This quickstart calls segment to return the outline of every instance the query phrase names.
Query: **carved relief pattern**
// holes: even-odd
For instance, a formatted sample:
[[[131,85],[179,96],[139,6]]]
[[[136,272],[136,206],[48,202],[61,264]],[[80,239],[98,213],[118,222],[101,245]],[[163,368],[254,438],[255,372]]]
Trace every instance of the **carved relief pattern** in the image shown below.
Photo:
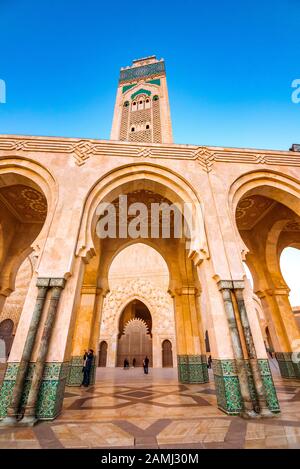
[[[269,198],[259,195],[253,195],[255,196],[243,198],[239,203],[236,210],[236,217],[238,228],[242,230],[251,230],[266,213],[274,206],[275,202]]]
[[[91,155],[108,156],[129,157],[139,156],[141,149],[141,144],[136,143],[129,146],[127,142],[100,141],[84,139],[80,140],[70,139],[44,138],[15,138],[9,139],[6,136],[0,137],[0,150],[5,152],[5,157],[9,157],[8,152],[12,152],[12,157],[17,152],[38,152],[54,154],[58,154],[63,153],[72,155],[78,165],[83,165]],[[188,159],[193,160],[197,160],[201,168],[207,172],[211,171],[215,162],[223,162],[245,164],[261,164],[265,165],[278,166],[278,165],[300,167],[300,152],[267,151],[261,152],[236,149],[219,148],[189,145],[188,147],[173,144],[166,146],[159,146],[151,148],[151,156],[156,158],[177,159],[183,160]]]
[[[174,313],[172,300],[168,293],[162,289],[154,285],[147,280],[139,279],[134,279],[126,283],[121,283],[113,290],[109,292],[104,301],[103,308],[101,329],[100,336],[105,335],[105,337],[116,334],[118,317],[117,316],[121,313],[122,307],[126,305],[131,299],[136,298],[144,300],[146,305],[149,306],[153,322],[153,334],[164,334],[167,336],[175,336]]]

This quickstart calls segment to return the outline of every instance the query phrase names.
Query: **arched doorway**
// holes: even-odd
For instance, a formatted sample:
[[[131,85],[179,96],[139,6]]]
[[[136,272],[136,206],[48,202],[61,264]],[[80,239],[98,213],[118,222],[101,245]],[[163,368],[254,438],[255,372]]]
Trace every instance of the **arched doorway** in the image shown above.
[[[173,362],[172,347],[172,343],[168,340],[167,339],[163,341],[162,346],[162,366],[165,367],[173,367]]]
[[[126,358],[131,366],[135,358],[135,366],[142,366],[145,355],[150,359],[149,365],[152,366],[152,318],[149,310],[145,304],[138,300],[133,300],[125,307],[121,315],[119,323],[119,331],[117,351],[117,361],[116,366],[121,368],[124,364]]]
[[[107,367],[123,366],[123,362],[117,359],[118,342],[124,331],[124,327],[130,319],[139,318],[145,322],[152,337],[152,358],[151,367],[156,368],[162,368],[162,342],[167,337],[172,342],[174,358],[176,355],[176,334],[174,312],[174,304],[169,291],[170,279],[168,265],[160,253],[152,247],[144,243],[133,243],[117,252],[110,264],[108,270],[109,291],[104,300],[100,325],[100,342],[104,340],[108,343]]]
[[[10,319],[6,319],[0,323],[0,340],[3,340],[5,344],[5,357],[2,357],[7,359],[9,355],[13,340],[13,334],[14,324],[12,320]]]
[[[99,357],[98,366],[101,367],[106,367],[107,359],[107,353],[108,345],[106,341],[102,341],[100,344],[99,351]]]

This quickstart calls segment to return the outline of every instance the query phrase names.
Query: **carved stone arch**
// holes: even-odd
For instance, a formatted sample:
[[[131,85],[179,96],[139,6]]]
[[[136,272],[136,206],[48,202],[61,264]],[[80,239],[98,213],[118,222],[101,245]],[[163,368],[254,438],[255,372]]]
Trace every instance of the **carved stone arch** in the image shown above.
[[[47,213],[40,230],[34,239],[26,246],[18,246],[14,243],[14,250],[17,252],[5,260],[5,265],[1,265],[1,289],[3,294],[7,295],[14,290],[15,278],[20,265],[27,256],[34,251],[37,257],[44,245],[54,213],[58,195],[57,184],[52,174],[42,165],[27,158],[16,157],[3,160],[0,161],[0,187],[6,188],[16,185],[24,185],[29,188],[37,191],[42,194],[46,201],[47,205]],[[5,234],[1,226],[0,247],[0,253],[5,251]]]
[[[95,254],[95,249],[93,235],[95,233],[97,220],[97,206],[102,202],[106,203],[111,202],[120,194],[120,189],[123,189],[133,184],[142,184],[147,188],[169,199],[172,203],[185,204],[186,214],[190,219],[188,224],[192,235],[188,255],[197,263],[208,257],[208,249],[204,223],[202,204],[196,192],[188,182],[183,177],[171,170],[160,165],[153,164],[135,163],[137,164],[126,165],[111,171],[100,179],[93,187],[87,195],[84,210],[81,227],[79,233],[76,254],[84,257],[88,257]]]
[[[232,221],[243,258],[244,261],[249,250],[241,237],[237,226],[236,215],[236,209],[239,202],[245,195],[250,196],[255,194],[259,194],[281,203],[289,208],[300,217],[300,185],[298,180],[283,173],[270,170],[262,170],[260,171],[252,171],[241,176],[235,180],[229,188],[228,199],[228,203]]]
[[[154,239],[149,238],[145,239],[118,239],[114,240],[114,250],[109,252],[107,251],[102,253],[101,258],[101,266],[100,275],[98,281],[98,286],[105,290],[109,290],[108,277],[109,271],[112,264],[114,260],[122,251],[131,246],[135,244],[143,244],[153,249],[158,252],[165,262],[168,269],[169,279],[169,290],[173,290],[173,284],[177,282],[177,276],[173,269],[171,269],[168,253],[168,250],[159,243]]]

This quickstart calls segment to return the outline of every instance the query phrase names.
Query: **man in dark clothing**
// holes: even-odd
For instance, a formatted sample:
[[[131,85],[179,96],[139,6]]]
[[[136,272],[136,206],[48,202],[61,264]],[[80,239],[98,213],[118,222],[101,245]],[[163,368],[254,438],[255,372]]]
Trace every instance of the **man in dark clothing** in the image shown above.
[[[82,384],[84,387],[88,387],[90,382],[90,376],[91,370],[93,363],[93,357],[94,359],[93,351],[94,350],[90,349],[87,354],[85,361],[85,363],[83,369],[83,380]]]
[[[207,366],[210,370],[212,366],[212,358],[210,354],[207,361]]]
[[[146,356],[143,362],[144,372],[146,374],[148,374],[149,360],[150,359]]]

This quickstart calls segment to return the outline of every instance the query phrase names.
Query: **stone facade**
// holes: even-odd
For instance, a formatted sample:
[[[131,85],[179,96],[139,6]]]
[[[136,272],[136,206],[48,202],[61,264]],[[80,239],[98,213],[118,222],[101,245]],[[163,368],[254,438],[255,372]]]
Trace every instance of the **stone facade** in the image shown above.
[[[280,272],[279,257],[285,246],[300,245],[300,153],[295,151],[257,150],[172,144],[164,64],[152,57],[121,72],[112,131],[112,141],[84,139],[12,136],[0,135],[0,196],[1,236],[0,308],[15,288],[16,273],[25,258],[32,253],[36,261],[25,298],[0,395],[1,417],[10,422],[20,414],[28,396],[32,398],[37,418],[55,418],[60,411],[65,384],[79,385],[82,377],[82,357],[86,348],[98,349],[100,340],[116,333],[118,317],[126,303],[135,297],[145,302],[153,317],[153,340],[170,339],[178,359],[179,381],[204,384],[207,380],[205,331],[209,339],[219,408],[229,414],[237,414],[247,410],[249,416],[260,413],[265,404],[271,412],[278,412],[279,408],[259,320],[257,301],[245,277],[243,261],[247,262],[254,279],[254,292],[259,301],[284,378],[300,379],[295,358],[299,352],[299,331],[288,298],[288,289]],[[100,239],[96,236],[97,206],[102,202],[114,204],[121,193],[139,201],[167,201],[177,206],[180,212],[189,207],[186,223],[191,236],[163,238],[146,236],[136,239],[120,237]],[[164,259],[168,272],[168,283],[132,276],[124,282],[124,271],[110,286],[109,271],[116,255],[137,242],[154,248]],[[121,106],[127,92],[133,101],[144,89],[144,109],[148,96],[154,96],[154,88],[159,98],[160,140],[132,141],[121,121]],[[12,200],[14,192],[27,201],[23,212]],[[143,125],[147,115],[141,112]]]

